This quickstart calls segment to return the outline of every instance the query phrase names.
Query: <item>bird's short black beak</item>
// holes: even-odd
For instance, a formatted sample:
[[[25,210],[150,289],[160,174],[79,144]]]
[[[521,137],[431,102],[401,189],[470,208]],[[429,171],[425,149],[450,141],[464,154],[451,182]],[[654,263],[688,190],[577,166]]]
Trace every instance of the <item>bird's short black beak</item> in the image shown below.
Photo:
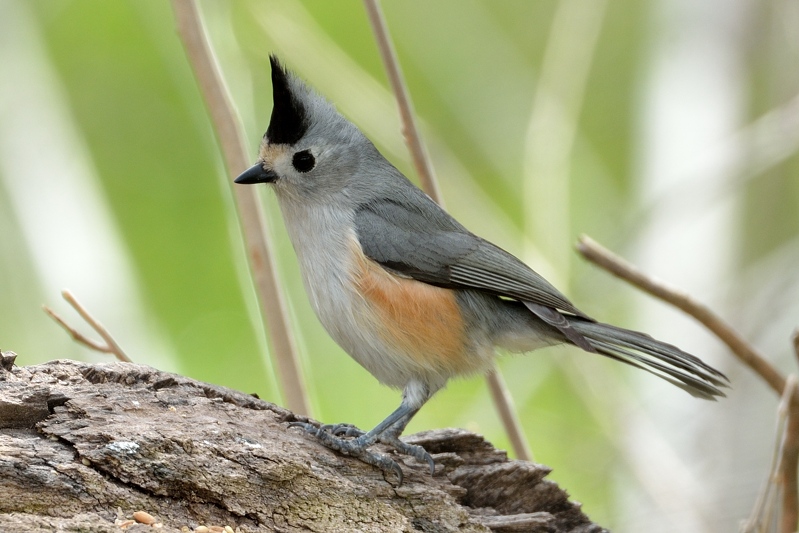
[[[257,163],[239,175],[234,181],[235,183],[240,184],[272,183],[278,179],[278,177],[276,173],[270,169],[264,169],[261,163]]]

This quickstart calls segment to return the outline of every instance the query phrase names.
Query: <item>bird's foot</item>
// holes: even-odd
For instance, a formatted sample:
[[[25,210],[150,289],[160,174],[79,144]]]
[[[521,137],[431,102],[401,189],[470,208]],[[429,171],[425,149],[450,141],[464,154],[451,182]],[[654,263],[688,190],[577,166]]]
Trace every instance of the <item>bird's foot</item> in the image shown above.
[[[344,423],[334,424],[336,425],[330,424],[323,425],[319,428],[339,437],[359,437],[367,433],[351,424]]]
[[[431,474],[435,472],[435,464],[431,456],[420,446],[404,443],[395,435],[388,433],[376,436],[371,436],[354,426],[348,424],[324,425],[319,427],[305,422],[292,422],[288,426],[300,428],[317,438],[322,445],[339,453],[356,458],[367,464],[377,467],[386,474],[392,473],[398,478],[397,486],[401,485],[404,477],[401,469],[397,463],[386,455],[373,452],[368,449],[376,441],[389,445],[399,453],[412,456],[421,462],[425,462],[430,466]]]
[[[354,426],[345,424],[316,426],[305,422],[290,422],[289,427],[297,427],[316,437],[323,446],[340,453],[356,458],[365,463],[378,468],[386,474],[393,473],[398,479],[397,486],[401,485],[404,477],[401,469],[395,461],[384,455],[369,451],[368,447],[374,443],[364,439],[366,434]],[[340,438],[337,434],[345,435],[352,434],[358,434],[358,438],[352,439]]]
[[[378,436],[378,441],[394,448],[399,453],[413,457],[420,462],[429,464],[430,469],[430,474],[435,475],[435,463],[432,457],[423,447],[406,443],[401,440],[398,436],[388,433]]]

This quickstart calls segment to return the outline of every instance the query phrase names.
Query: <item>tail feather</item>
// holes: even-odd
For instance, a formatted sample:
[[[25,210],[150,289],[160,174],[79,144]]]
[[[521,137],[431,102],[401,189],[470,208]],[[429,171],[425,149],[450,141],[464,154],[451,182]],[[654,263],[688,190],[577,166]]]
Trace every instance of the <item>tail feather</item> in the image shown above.
[[[605,324],[587,321],[577,317],[569,317],[570,325],[589,342],[599,354],[647,371],[665,380],[697,397],[714,400],[717,396],[726,396],[718,387],[728,387],[729,380],[720,372],[706,364],[696,357],[674,346],[657,340],[645,334]]]

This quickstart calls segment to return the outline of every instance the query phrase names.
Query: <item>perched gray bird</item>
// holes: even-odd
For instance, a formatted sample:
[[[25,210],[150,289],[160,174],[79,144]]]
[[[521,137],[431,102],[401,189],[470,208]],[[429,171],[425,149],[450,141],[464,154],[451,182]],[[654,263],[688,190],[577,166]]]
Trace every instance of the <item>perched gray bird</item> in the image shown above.
[[[331,105],[271,57],[274,108],[255,165],[234,180],[241,184],[267,183],[274,190],[299,262],[305,287],[317,316],[334,341],[382,383],[403,390],[401,406],[368,433],[346,424],[317,427],[308,423],[292,422],[317,437],[325,446],[395,474],[402,482],[402,471],[391,458],[368,450],[377,441],[428,463],[433,474],[436,465],[424,448],[402,442],[399,437],[414,414],[452,377],[484,372],[491,368],[497,346],[511,352],[527,352],[547,346],[565,343],[644,369],[700,398],[714,399],[727,382],[726,376],[684,351],[640,333],[597,322],[583,313],[541,276],[511,254],[468,231],[389,163],[360,131]]]

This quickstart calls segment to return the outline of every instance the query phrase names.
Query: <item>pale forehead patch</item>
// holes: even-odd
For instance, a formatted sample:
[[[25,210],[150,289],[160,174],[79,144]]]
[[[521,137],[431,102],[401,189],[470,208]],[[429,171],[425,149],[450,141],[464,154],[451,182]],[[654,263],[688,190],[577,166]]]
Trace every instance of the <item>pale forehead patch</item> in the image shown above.
[[[272,163],[274,162],[283,155],[289,152],[290,146],[286,144],[270,144],[265,142],[260,146],[259,153],[259,159],[266,163]]]

